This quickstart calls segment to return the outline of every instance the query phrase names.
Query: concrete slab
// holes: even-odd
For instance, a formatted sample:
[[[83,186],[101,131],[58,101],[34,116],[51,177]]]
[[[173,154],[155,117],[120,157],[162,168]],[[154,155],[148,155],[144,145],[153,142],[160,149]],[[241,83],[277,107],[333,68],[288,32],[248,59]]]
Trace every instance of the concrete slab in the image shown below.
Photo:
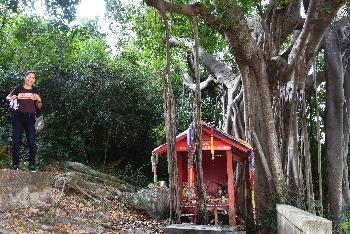
[[[234,227],[226,226],[213,226],[203,225],[183,224],[174,224],[167,226],[165,229],[165,233],[168,234],[190,234],[194,233],[199,234],[216,234],[220,233],[231,234],[243,234],[247,233],[245,231],[241,231]]]
[[[282,233],[299,234],[299,233],[312,234],[316,233],[319,234],[332,234],[332,222],[326,219],[315,215],[295,207],[283,204],[278,204],[276,208],[277,208],[278,229],[278,233]]]

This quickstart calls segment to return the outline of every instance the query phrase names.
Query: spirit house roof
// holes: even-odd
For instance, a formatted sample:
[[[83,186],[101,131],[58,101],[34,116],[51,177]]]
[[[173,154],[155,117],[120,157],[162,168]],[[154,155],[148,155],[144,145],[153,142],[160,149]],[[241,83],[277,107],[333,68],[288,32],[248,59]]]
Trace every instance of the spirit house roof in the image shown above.
[[[221,151],[232,151],[234,157],[234,161],[240,162],[248,158],[250,153],[252,149],[251,145],[243,140],[237,139],[231,135],[227,134],[211,125],[202,122],[202,150],[204,151],[208,150]],[[187,151],[191,144],[192,139],[190,139],[193,134],[191,133],[192,129],[189,128],[185,131],[179,134],[176,138],[176,152]],[[167,144],[163,144],[152,151],[152,154],[157,154],[162,157],[166,157],[167,148]],[[211,140],[213,136],[213,144]]]

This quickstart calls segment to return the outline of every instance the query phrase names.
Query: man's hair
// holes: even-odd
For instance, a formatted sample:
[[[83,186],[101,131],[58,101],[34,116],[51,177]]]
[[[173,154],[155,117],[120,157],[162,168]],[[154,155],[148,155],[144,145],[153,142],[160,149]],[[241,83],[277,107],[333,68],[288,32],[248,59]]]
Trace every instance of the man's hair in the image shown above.
[[[28,76],[26,75],[32,74],[30,73],[34,74],[35,78],[36,77],[36,73],[34,71],[30,70],[26,72],[24,76],[24,78]]]

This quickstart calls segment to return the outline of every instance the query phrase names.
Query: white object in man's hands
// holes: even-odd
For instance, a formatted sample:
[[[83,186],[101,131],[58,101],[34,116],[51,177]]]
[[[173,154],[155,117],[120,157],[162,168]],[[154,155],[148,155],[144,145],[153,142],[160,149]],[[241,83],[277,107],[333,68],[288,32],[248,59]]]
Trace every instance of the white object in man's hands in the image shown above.
[[[11,100],[9,105],[11,106],[9,107],[15,110],[17,110],[19,105],[17,101],[17,99],[13,99]]]

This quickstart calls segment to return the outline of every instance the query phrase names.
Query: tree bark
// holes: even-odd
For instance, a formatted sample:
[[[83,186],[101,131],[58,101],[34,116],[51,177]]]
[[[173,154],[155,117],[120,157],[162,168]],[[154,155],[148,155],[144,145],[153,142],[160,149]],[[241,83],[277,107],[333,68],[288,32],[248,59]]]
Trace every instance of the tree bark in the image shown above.
[[[305,179],[307,198],[307,208],[310,213],[315,213],[314,193],[313,192],[312,172],[311,163],[310,145],[309,138],[308,129],[306,117],[306,106],[305,93],[303,93],[302,96],[302,105],[301,109],[302,115],[301,113],[302,124],[301,129],[302,127],[302,134],[301,139],[303,142],[303,149],[301,149],[304,156],[305,162]]]
[[[318,59],[315,59],[314,66],[313,65],[314,69],[313,75],[314,81],[315,101],[315,109],[317,121],[317,132],[316,136],[317,140],[317,152],[318,172],[319,196],[320,206],[319,215],[323,217],[323,194],[322,167],[321,149],[320,130],[320,123],[319,104],[317,92],[317,65],[316,60]]]
[[[338,45],[336,28],[331,28],[328,32],[324,49],[325,56],[326,92],[327,97],[326,102],[326,124],[325,128],[326,134],[326,156],[327,160],[328,176],[327,180],[328,184],[328,191],[330,214],[331,217],[334,222],[336,232],[340,232],[341,229],[340,224],[342,216],[342,184],[344,161],[343,162],[344,150],[343,119],[344,97],[344,92],[343,87],[344,81],[344,77],[340,52]]]
[[[343,20],[345,25],[342,29],[342,40],[341,47],[342,59],[344,70],[344,96],[345,94],[344,116],[343,120],[344,126],[344,159],[343,180],[343,188],[342,186],[343,193],[344,205],[344,209],[343,213],[348,214],[350,211],[350,200],[349,177],[348,167],[349,153],[349,145],[350,123],[350,62],[350,8],[348,8],[348,15],[346,20]]]
[[[195,128],[194,137],[194,144],[195,154],[194,159],[196,171],[196,183],[197,205],[197,224],[208,224],[208,217],[206,203],[205,195],[203,185],[203,180],[202,157],[202,135],[201,112],[201,98],[200,81],[198,52],[199,44],[199,39],[198,26],[195,17],[190,17],[191,23],[193,30],[194,39],[195,43],[194,45],[195,65],[195,69],[196,85],[194,105],[195,106],[194,121],[194,130]]]
[[[170,199],[170,220],[176,223],[180,223],[180,201],[178,182],[177,156],[176,151],[176,134],[175,111],[175,104],[173,92],[170,77],[170,41],[169,43],[170,36],[168,22],[166,12],[160,11],[161,15],[164,21],[165,28],[166,46],[166,66],[163,73],[164,103],[164,111],[166,134],[167,144],[168,148],[167,152],[168,170],[169,177]]]
[[[350,123],[350,66],[346,66],[346,71],[344,77],[344,96],[345,94],[344,116],[343,120],[344,126],[344,154],[343,161],[344,159],[343,180],[343,186],[342,188],[344,201],[344,205],[345,211],[344,209],[343,213],[348,213],[350,210],[350,200],[349,179],[348,165],[349,155],[349,145]]]

